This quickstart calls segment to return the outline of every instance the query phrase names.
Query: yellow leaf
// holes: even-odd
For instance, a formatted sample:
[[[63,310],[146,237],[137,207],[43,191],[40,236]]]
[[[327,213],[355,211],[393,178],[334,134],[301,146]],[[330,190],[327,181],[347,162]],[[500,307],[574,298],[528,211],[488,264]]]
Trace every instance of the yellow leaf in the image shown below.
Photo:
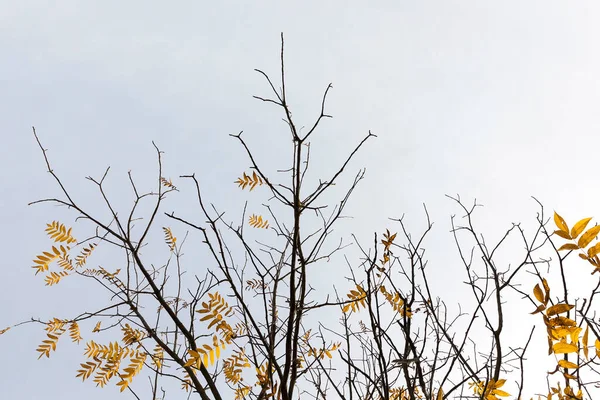
[[[567,373],[563,373],[564,377],[568,379],[572,379],[575,380],[578,378],[575,376]],[[568,398],[578,398],[576,397],[568,396],[570,397]]]
[[[237,179],[236,181],[235,181],[242,190],[246,188],[247,187],[249,187],[251,192],[257,185],[262,185],[265,183],[260,176],[257,175],[256,172],[253,172],[252,176],[249,176],[244,172],[242,177]]]
[[[558,316],[548,320],[547,325],[551,326],[552,327],[561,326],[572,327],[576,326],[576,322],[571,319],[562,316]]]
[[[549,333],[555,341],[556,340],[563,339],[567,337],[567,336],[571,336],[574,333],[578,335],[579,334],[574,332],[574,327],[560,327],[556,328],[553,328]],[[571,342],[573,343],[576,341],[572,340]]]
[[[267,229],[269,226],[267,219],[263,220],[262,216],[252,214],[249,218],[249,225],[255,228],[260,228]]]
[[[535,311],[534,311],[529,314],[534,315],[542,311],[546,308],[544,304],[542,304],[538,306]]]
[[[125,379],[124,379],[117,383],[117,386],[120,386],[120,392],[122,392],[127,389],[127,388],[129,385],[129,381]]]
[[[554,221],[556,225],[559,229],[560,230],[567,233],[568,235],[569,229],[565,221],[560,215],[555,212],[554,215]]]
[[[589,326],[587,327],[583,337],[582,342],[583,350],[586,360],[588,360],[588,338]]]
[[[443,392],[441,388],[440,388],[437,395],[436,400],[443,400]]]
[[[572,369],[576,369],[580,367],[576,364],[572,362],[562,359],[558,361],[558,365],[562,368]]]
[[[548,317],[562,313],[566,312],[570,310],[574,307],[573,305],[565,304],[560,303],[562,304],[557,304],[547,309],[546,314]]]
[[[545,292],[546,292],[545,297],[544,304],[547,304],[550,294],[550,288],[545,278],[542,278],[542,281]]]
[[[177,190],[176,186],[173,184],[171,179],[167,179],[161,176],[160,181],[162,184],[164,186],[170,189]]]
[[[579,248],[579,246],[575,244],[569,243],[565,243],[567,244],[563,244],[558,250],[558,251],[569,250],[578,250]]]
[[[600,225],[597,225],[587,230],[580,238],[578,242],[579,247],[583,249],[584,248],[588,246],[593,239],[597,236],[600,231]]]
[[[567,343],[563,341],[560,342],[556,343],[555,343],[552,348],[552,349],[555,354],[559,354],[576,353],[578,352],[578,347],[574,344]]]
[[[544,301],[544,295],[542,290],[539,285],[540,284],[536,284],[535,288],[534,286],[534,292],[533,290],[534,295],[538,301],[543,303]]]
[[[593,246],[588,249],[587,254],[590,258],[595,256],[599,254],[600,252],[600,241]]]
[[[584,218],[576,223],[572,228],[571,231],[571,237],[574,239],[578,237],[584,230],[587,225],[592,218]]]
[[[507,379],[499,379],[499,380],[495,382],[494,387],[495,388],[497,388],[501,387],[505,384],[506,380]]]
[[[569,236],[571,235],[567,232],[561,231],[562,230],[557,230],[553,233],[565,239],[569,240],[573,239]]]
[[[575,344],[579,342],[579,336],[582,330],[582,328],[580,327],[575,327],[577,328],[572,328],[572,330],[570,334],[571,339],[571,343],[575,343]]]

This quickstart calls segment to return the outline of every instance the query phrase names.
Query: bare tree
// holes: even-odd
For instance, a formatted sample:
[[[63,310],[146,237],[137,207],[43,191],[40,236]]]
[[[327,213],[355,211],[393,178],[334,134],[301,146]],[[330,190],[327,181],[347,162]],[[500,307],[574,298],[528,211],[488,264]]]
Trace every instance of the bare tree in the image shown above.
[[[195,174],[183,175],[175,184],[163,176],[163,154],[155,144],[158,168],[154,190],[141,192],[130,173],[129,179],[135,198],[127,213],[119,213],[105,189],[109,169],[98,179],[89,176],[107,210],[89,210],[80,205],[53,169],[35,128],[33,132],[50,173],[63,195],[32,202],[65,205],[78,218],[77,232],[88,229],[89,239],[76,240],[74,231],[58,221],[48,225],[47,232],[56,245],[33,260],[36,273],[44,273],[47,285],[56,285],[66,278],[92,281],[106,291],[106,302],[96,309],[73,317],[31,321],[44,323],[48,337],[37,350],[48,357],[66,330],[75,343],[81,340],[79,324],[95,322],[94,331],[120,332],[121,340],[103,344],[88,340],[78,376],[104,386],[114,378],[118,386],[139,398],[143,390],[131,382],[145,368],[151,372],[150,387],[153,400],[166,396],[160,382],[164,379],[179,380],[184,390],[203,399],[268,399],[325,398],[386,400],[466,398],[495,399],[510,395],[504,389],[505,379],[512,379],[518,392],[510,393],[517,398],[540,389],[525,387],[526,356],[536,326],[529,327],[522,339],[506,331],[507,297],[519,295],[538,313],[543,314],[551,353],[565,356],[559,363],[565,383],[564,390],[549,381],[546,392],[561,398],[582,398],[580,391],[591,386],[578,371],[584,366],[595,375],[598,356],[588,357],[588,330],[582,339],[578,335],[587,325],[597,338],[600,330],[592,305],[600,283],[580,303],[573,321],[561,251],[584,249],[598,232],[586,229],[582,219],[570,231],[562,219],[554,219],[564,239],[575,239],[582,234],[590,239],[567,248],[554,246],[541,203],[535,231],[529,235],[515,223],[496,244],[489,245],[474,226],[475,204],[468,206],[458,197],[449,198],[459,207],[461,219],[452,217],[452,233],[465,274],[457,279],[473,301],[459,304],[458,312],[435,291],[424,246],[433,226],[426,208],[424,230],[416,236],[409,232],[402,218],[391,220],[392,229],[374,237],[373,246],[362,246],[356,238],[349,244],[331,235],[357,185],[364,178],[364,169],[357,172],[349,186],[340,193],[336,185],[355,155],[374,134],[367,132],[332,175],[309,180],[310,141],[327,118],[326,101],[331,85],[325,87],[319,114],[304,133],[293,120],[287,96],[282,35],[280,76],[277,85],[266,72],[256,70],[266,81],[271,94],[254,98],[280,109],[290,134],[291,163],[272,176],[263,169],[242,132],[231,136],[246,151],[250,169],[236,181],[241,190],[260,190],[266,200],[262,215],[244,209],[241,221],[231,222],[217,205],[207,203],[201,181]],[[332,272],[348,278],[348,285],[325,292],[314,288],[320,266],[332,258],[339,259],[350,244],[362,252],[361,260],[347,260],[347,269]],[[194,192],[199,213],[190,215],[164,211],[164,200],[178,194],[179,189]],[[537,256],[550,247],[557,257],[564,295],[554,299],[541,269],[550,265],[552,260]],[[114,249],[123,256],[120,269],[91,268],[86,263],[96,248]],[[211,261],[186,269],[184,251],[189,242],[204,244]],[[497,261],[497,253],[514,236],[523,244],[516,262],[507,266]],[[166,261],[159,263],[144,252],[157,229],[164,235]],[[258,240],[255,231],[267,229],[273,238],[267,243]],[[325,200],[325,194],[336,190],[338,201]],[[521,286],[539,281],[532,293]],[[585,253],[592,265],[597,253]],[[163,219],[171,222],[171,227],[158,226]],[[576,354],[577,362],[568,361],[568,354]],[[174,232],[186,232],[181,241]]]

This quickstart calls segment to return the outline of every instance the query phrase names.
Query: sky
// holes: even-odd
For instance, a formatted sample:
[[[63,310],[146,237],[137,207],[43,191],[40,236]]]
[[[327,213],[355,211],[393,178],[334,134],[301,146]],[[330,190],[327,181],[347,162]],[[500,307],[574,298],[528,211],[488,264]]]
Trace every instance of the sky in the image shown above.
[[[410,228],[418,231],[425,224],[421,205],[426,204],[435,226],[428,253],[439,281],[460,272],[460,265],[450,266],[457,255],[450,233],[450,216],[461,212],[445,194],[484,204],[476,221],[486,237],[497,240],[514,221],[533,227],[538,206],[531,197],[539,199],[549,212],[556,209],[569,221],[599,214],[596,149],[600,143],[600,57],[598,49],[600,4],[590,1],[382,1],[374,3],[351,1],[255,2],[60,1],[0,0],[0,139],[0,175],[3,186],[0,207],[3,279],[0,283],[0,329],[32,317],[46,318],[77,310],[81,287],[47,287],[32,273],[31,261],[48,243],[43,231],[47,222],[67,216],[65,211],[49,205],[27,206],[30,201],[58,195],[30,129],[34,125],[56,171],[81,202],[99,208],[98,194],[85,176],[99,177],[110,166],[110,194],[118,205],[132,199],[126,176],[130,169],[141,185],[150,185],[155,177],[156,155],[152,141],[164,152],[165,175],[173,178],[195,172],[206,189],[207,199],[236,216],[244,202],[233,182],[249,165],[242,148],[228,135],[242,132],[269,171],[287,167],[285,148],[289,136],[278,109],[251,97],[269,95],[269,88],[254,68],[276,75],[279,69],[280,32],[284,32],[288,95],[295,120],[308,127],[318,114],[322,92],[332,82],[326,110],[335,118],[326,121],[311,142],[315,178],[329,176],[369,130],[378,137],[368,141],[347,169],[351,176],[364,166],[366,173],[346,212],[353,218],[339,228],[346,238],[352,232],[365,241],[393,224],[387,218],[404,216]],[[40,325],[25,325],[0,336],[1,355],[0,380],[5,399],[105,398],[108,393],[74,378],[84,348],[66,345],[49,360],[37,360],[35,349],[44,336]],[[450,296],[460,288],[446,287]],[[189,186],[184,196],[193,201]]]

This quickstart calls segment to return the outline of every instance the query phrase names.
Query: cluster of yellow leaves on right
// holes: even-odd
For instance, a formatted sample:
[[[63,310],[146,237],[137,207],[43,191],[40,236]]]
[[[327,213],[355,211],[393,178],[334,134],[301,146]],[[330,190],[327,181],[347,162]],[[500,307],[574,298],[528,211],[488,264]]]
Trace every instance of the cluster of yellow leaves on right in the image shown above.
[[[598,256],[600,252],[600,242],[599,242],[585,250],[598,235],[600,232],[600,225],[597,225],[589,229],[583,233],[591,219],[592,218],[585,218],[579,221],[570,229],[565,221],[560,215],[555,212],[554,215],[554,221],[558,229],[553,232],[564,239],[578,241],[575,243],[567,243],[561,246],[558,250],[581,250],[579,257],[587,261],[595,267],[595,269],[592,273],[600,271],[600,260]]]
[[[546,398],[551,400],[555,394],[559,400],[573,399],[578,400],[584,399],[581,389],[575,391],[571,386],[570,381],[579,382],[574,371],[580,368],[578,364],[569,360],[569,355],[573,354],[579,359],[589,360],[589,327],[586,327],[583,337],[580,337],[584,327],[578,325],[576,321],[570,317],[570,312],[575,306],[564,302],[552,304],[550,296],[550,287],[546,279],[542,278],[541,286],[537,283],[533,290],[534,297],[540,303],[532,314],[541,313],[547,330],[548,354],[563,355],[557,362],[556,368],[551,374],[561,371],[567,386],[562,390],[559,384],[551,389]],[[557,228],[553,234],[573,242],[561,245],[558,251],[581,251],[578,256],[587,261],[595,267],[593,273],[600,271],[600,260],[597,256],[600,252],[600,242],[590,246],[592,242],[600,232],[600,224],[586,230],[591,218],[581,219],[570,228],[566,222],[559,214],[554,212],[554,222]],[[596,353],[600,358],[600,342],[597,338],[595,342]],[[581,358],[580,350],[584,354]]]

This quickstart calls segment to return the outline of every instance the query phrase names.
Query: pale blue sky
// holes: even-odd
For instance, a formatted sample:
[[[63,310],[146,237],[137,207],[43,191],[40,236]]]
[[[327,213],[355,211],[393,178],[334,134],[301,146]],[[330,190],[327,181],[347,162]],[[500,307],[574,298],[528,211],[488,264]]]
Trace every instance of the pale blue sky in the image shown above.
[[[268,88],[254,68],[277,74],[280,31],[285,33],[289,95],[296,120],[307,127],[318,113],[321,93],[329,82],[334,83],[327,109],[334,117],[312,141],[315,170],[327,176],[370,129],[378,138],[369,142],[348,169],[350,175],[364,165],[368,172],[347,211],[354,218],[344,226],[366,240],[389,225],[386,218],[404,215],[415,229],[422,223],[421,203],[426,202],[437,226],[429,253],[431,261],[443,264],[442,277],[460,273],[460,266],[447,265],[447,258],[457,256],[448,232],[450,215],[459,211],[443,194],[454,194],[486,204],[478,221],[492,240],[514,221],[533,222],[537,208],[530,196],[537,196],[550,211],[556,209],[569,219],[599,215],[596,150],[600,142],[600,45],[600,3],[589,1],[384,1],[374,4],[353,1],[305,2],[301,5],[277,2],[128,1],[0,1],[0,135],[3,144],[0,157],[3,278],[0,287],[0,329],[33,316],[47,318],[79,309],[67,305],[77,294],[77,287],[46,287],[32,274],[31,259],[48,244],[42,232],[47,222],[66,214],[52,206],[27,207],[29,201],[58,194],[32,136],[30,126],[35,125],[57,172],[85,204],[98,204],[84,176],[100,174],[110,164],[114,199],[127,205],[126,172],[131,169],[141,183],[155,178],[152,139],[165,151],[166,176],[196,172],[206,187],[209,199],[237,216],[241,199],[233,181],[248,165],[240,148],[227,134],[243,131],[270,169],[286,167],[283,151],[288,135],[276,109],[252,99],[253,94],[268,94]],[[43,337],[40,327],[29,325],[0,337],[2,399],[102,399],[115,392],[96,389],[91,382],[82,385],[74,376],[84,350],[66,342],[50,360],[37,361],[35,348]]]

